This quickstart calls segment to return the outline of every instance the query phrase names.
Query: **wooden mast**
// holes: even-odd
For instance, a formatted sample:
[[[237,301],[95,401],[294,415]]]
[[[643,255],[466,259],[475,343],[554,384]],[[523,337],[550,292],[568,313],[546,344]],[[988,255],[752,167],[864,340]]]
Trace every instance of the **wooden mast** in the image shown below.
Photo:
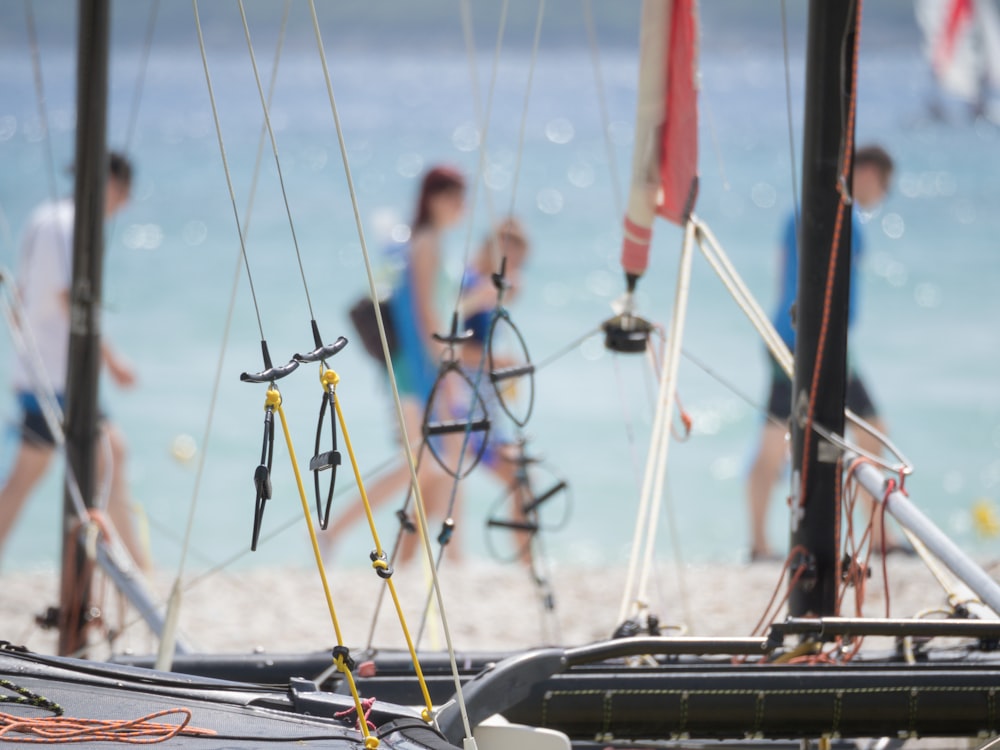
[[[805,553],[793,555],[792,571],[806,563],[808,572],[800,576],[790,595],[789,613],[794,616],[834,614],[836,602],[836,564],[840,541],[836,538],[837,496],[837,467],[835,451],[807,426],[811,398],[813,422],[837,434],[844,434],[847,330],[851,261],[851,206],[840,207],[841,195],[838,185],[843,168],[844,146],[853,127],[853,109],[849,105],[854,84],[853,70],[857,53],[855,14],[860,9],[854,0],[811,0],[808,26],[801,222],[798,238],[799,255],[795,361],[792,410],[792,434],[793,448],[791,549],[802,548]],[[842,211],[831,289],[827,290],[838,210]],[[850,190],[850,171],[844,189]]]
[[[77,123],[75,147],[75,219],[73,233],[73,261],[70,297],[70,334],[66,397],[66,454],[68,467],[79,486],[85,506],[92,507],[97,471],[97,403],[100,362],[100,319],[102,291],[104,201],[108,168],[105,142],[108,92],[109,0],[79,0],[77,86]],[[83,644],[83,631],[89,606],[87,586],[82,577],[86,562],[82,545],[74,542],[79,537],[77,513],[67,488],[64,495],[62,576],[60,589],[59,652],[64,655],[77,652]]]

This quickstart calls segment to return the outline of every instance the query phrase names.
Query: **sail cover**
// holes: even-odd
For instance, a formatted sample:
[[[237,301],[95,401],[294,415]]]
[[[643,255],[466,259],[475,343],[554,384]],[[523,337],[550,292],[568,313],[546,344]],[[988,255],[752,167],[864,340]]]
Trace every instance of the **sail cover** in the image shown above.
[[[917,19],[925,34],[926,49],[935,77],[944,90],[961,99],[972,102],[980,101],[989,90],[1000,88],[1000,17],[992,0],[918,0],[915,7]]]
[[[653,220],[658,215],[681,225],[693,207],[697,186],[697,19],[694,0],[644,0],[641,19],[639,76],[631,185],[624,222],[622,265],[627,274],[641,275],[647,267]]]

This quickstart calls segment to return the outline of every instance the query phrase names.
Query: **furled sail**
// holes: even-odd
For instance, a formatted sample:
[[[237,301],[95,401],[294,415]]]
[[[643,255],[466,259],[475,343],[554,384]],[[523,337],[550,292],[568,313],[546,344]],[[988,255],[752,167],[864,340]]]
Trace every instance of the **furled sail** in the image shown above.
[[[949,94],[972,103],[982,103],[991,90],[1000,90],[1000,16],[992,0],[918,0],[915,7],[916,15],[925,36],[926,45],[925,49],[937,82]]]
[[[647,267],[652,225],[656,214],[681,225],[692,209],[697,190],[697,18],[694,0],[644,0],[640,34],[640,60],[632,175],[624,223],[622,265],[627,274],[640,276]]]

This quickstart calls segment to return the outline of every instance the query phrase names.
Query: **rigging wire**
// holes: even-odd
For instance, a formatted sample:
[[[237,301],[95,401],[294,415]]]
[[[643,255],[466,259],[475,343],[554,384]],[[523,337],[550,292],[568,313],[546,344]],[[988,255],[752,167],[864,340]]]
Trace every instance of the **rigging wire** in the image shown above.
[[[502,4],[487,96],[485,112],[482,107],[476,63],[476,52],[470,4],[470,0],[463,0],[460,4],[463,35],[469,68],[475,117],[478,121],[479,140],[477,165],[469,202],[470,207],[466,237],[464,243],[462,262],[462,281],[464,281],[465,270],[468,266],[473,240],[475,211],[477,206],[480,185],[485,179],[487,155],[487,145],[500,57],[506,25],[509,4],[509,0],[504,0]],[[493,225],[494,219],[492,197],[488,190],[483,193],[486,204],[488,224]],[[460,282],[453,310],[457,314],[460,310],[463,284]],[[496,243],[491,241],[491,249],[495,257],[497,253]],[[495,264],[499,265],[499,259],[494,257]]]
[[[138,112],[144,87],[145,78],[149,60],[157,22],[160,0],[153,0],[147,25],[139,71],[136,80],[125,137],[125,151],[128,151],[133,141],[138,118]]]
[[[797,236],[800,229],[800,222],[799,193],[797,179],[797,173],[796,150],[794,134],[790,71],[786,5],[786,0],[781,0],[781,21],[786,105],[789,148],[794,218]]]
[[[725,192],[730,192],[732,187],[729,181],[725,167],[725,162],[718,139],[713,112],[707,97],[702,91],[701,106],[706,116],[706,122],[712,145],[718,164],[720,176],[722,180],[722,187]]]
[[[207,56],[201,23],[198,8],[198,0],[192,0],[193,9],[201,57],[206,80],[216,133],[234,216],[236,222],[241,254],[246,272],[256,317],[257,325],[261,340],[265,340],[261,314],[246,249],[246,243],[243,229],[240,220],[233,183],[225,150],[219,116],[207,60]]]
[[[558,360],[576,350],[585,342],[602,331],[601,326],[597,326],[571,341],[566,345],[557,350],[553,353],[535,363],[535,370],[536,372],[554,363]]]
[[[528,74],[518,138],[518,142],[512,179],[511,195],[508,215],[512,217],[514,213],[515,205],[519,182],[520,171],[523,153],[529,104],[537,61],[545,10],[545,0],[539,0]]]
[[[243,0],[238,0],[238,4],[251,63],[263,113],[265,126],[270,140],[278,178],[300,274],[311,320],[316,320],[312,304],[294,224],[292,217],[276,142],[270,119],[268,104],[261,81],[255,55],[252,44]]]
[[[55,162],[48,122],[47,108],[45,102],[43,74],[40,56],[40,48],[35,19],[32,0],[25,0],[24,4],[29,45],[31,51],[34,85],[45,147],[44,151],[50,198],[54,202],[57,198],[57,187]]]
[[[682,347],[682,355],[703,372],[743,401],[752,408],[763,415],[768,421],[777,426],[784,428],[787,424],[770,414],[766,407],[748,395],[729,380],[725,378],[701,359]]]
[[[426,512],[418,480],[414,458],[406,432],[406,427],[396,379],[392,364],[381,314],[376,304],[376,319],[391,387],[396,414],[407,462],[409,466],[420,530],[427,560],[431,567],[431,575],[439,609],[456,691],[456,697],[468,743],[475,744],[464,698],[455,650],[448,624],[440,581],[433,566],[433,552],[428,532]],[[378,298],[372,264],[368,250],[342,128],[337,108],[314,0],[309,0],[310,11],[325,82],[339,145],[370,291],[373,299]]]
[[[153,0],[150,9],[140,61],[130,106],[123,149],[126,155],[130,152],[138,120],[138,114],[142,96],[145,86],[145,80],[157,23],[160,0]],[[117,227],[117,215],[111,219],[111,226],[107,236],[113,240]]]
[[[603,137],[611,180],[616,213],[620,217],[624,215],[624,206],[620,176],[618,170],[615,148],[611,138],[610,117],[607,101],[595,23],[592,11],[591,0],[581,0],[585,25],[587,33],[602,126]]]
[[[499,64],[505,34],[509,0],[504,0],[501,9],[485,112],[481,111],[478,88],[478,76],[475,64],[476,53],[469,0],[462,0],[462,26],[474,95],[475,113],[480,122],[481,137],[479,145],[479,155],[463,260],[463,283],[472,243],[473,221],[479,185],[484,180],[487,151],[487,142]],[[459,483],[462,476],[462,467],[471,431],[467,428],[464,432],[445,517],[451,517],[457,500]],[[537,58],[537,47],[532,51],[531,66],[522,115],[521,131],[517,162],[513,181],[516,186],[520,165],[520,153],[523,142],[524,127],[530,96],[530,84],[533,78],[533,67]],[[470,421],[475,411],[479,390],[487,359],[487,351],[484,346],[475,376],[468,411]],[[495,265],[500,267],[499,248],[491,230],[490,243]],[[489,224],[493,225],[492,204],[490,194],[485,192]],[[460,309],[464,283],[459,288],[454,310],[457,316]],[[541,22],[540,16],[536,24],[535,44],[540,40]],[[438,550],[437,566],[443,558],[444,544]],[[515,203],[516,193],[511,194],[511,207]]]
[[[237,256],[213,383],[192,491],[177,571],[167,606],[164,631],[161,637],[156,664],[156,669],[169,670],[174,650],[183,587],[182,580],[193,534],[194,523],[206,461],[207,448],[212,431],[221,385],[224,362],[233,320],[240,276],[240,260]],[[243,225],[243,237],[247,236],[258,184],[265,136],[265,126],[262,125]],[[268,102],[273,98],[291,4],[291,0],[286,0],[279,31],[268,94]]]

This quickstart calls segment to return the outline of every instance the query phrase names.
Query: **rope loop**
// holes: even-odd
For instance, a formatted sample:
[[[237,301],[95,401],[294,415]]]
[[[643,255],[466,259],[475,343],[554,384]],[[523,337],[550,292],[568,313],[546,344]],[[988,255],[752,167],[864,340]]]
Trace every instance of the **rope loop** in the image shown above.
[[[360,729],[360,724],[357,707],[353,707],[334,713],[334,718],[352,724]],[[365,721],[369,730],[376,730],[376,725],[369,718],[373,708],[376,698],[372,697],[361,699],[360,703]],[[372,747],[377,747],[379,741],[375,739],[376,744]],[[366,747],[368,746],[366,741]]]
[[[193,714],[188,708],[174,707],[151,713],[135,719],[125,720],[100,720],[54,716],[39,718],[27,718],[0,712],[0,741],[9,741],[28,744],[119,742],[127,744],[152,744],[167,741],[179,735],[209,737],[218,734],[212,730],[188,726]],[[182,718],[180,724],[155,723],[152,719],[179,714]]]

